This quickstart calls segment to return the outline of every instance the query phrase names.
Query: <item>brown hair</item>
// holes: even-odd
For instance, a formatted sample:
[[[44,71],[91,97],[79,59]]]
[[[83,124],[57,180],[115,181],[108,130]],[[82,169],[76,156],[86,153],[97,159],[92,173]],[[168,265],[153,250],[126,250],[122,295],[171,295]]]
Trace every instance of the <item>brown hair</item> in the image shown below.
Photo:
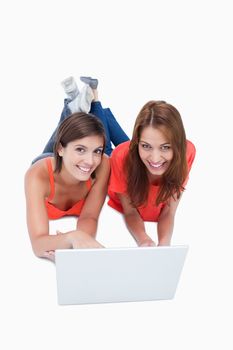
[[[163,101],[150,101],[143,106],[136,119],[132,139],[130,143],[129,152],[125,159],[124,166],[127,176],[127,191],[132,204],[136,207],[146,204],[149,188],[149,181],[146,168],[139,155],[138,150],[138,146],[142,131],[145,127],[150,126],[154,128],[161,128],[168,138],[173,151],[173,157],[170,166],[162,176],[162,180],[157,199],[155,204],[158,205],[162,202],[166,202],[170,197],[175,195],[179,198],[184,189],[182,185],[187,175],[186,144],[186,136],[181,116],[175,107]]]
[[[103,145],[105,149],[106,138],[103,124],[101,122],[98,118],[93,115],[89,113],[77,112],[79,113],[74,113],[64,120],[59,127],[57,131],[53,150],[54,154],[55,162],[55,172],[60,172],[62,167],[62,157],[58,154],[59,146],[66,147],[69,142],[89,136],[94,135],[98,135],[103,137]]]

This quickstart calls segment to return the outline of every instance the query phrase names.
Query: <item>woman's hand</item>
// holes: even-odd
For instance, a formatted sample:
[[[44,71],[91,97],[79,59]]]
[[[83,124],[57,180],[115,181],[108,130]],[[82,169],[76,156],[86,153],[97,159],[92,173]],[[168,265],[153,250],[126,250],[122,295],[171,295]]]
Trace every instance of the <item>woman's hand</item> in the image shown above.
[[[67,236],[69,241],[70,242],[73,249],[82,249],[95,248],[104,248],[104,246],[103,246],[90,235],[82,231],[78,230],[74,230],[66,233]],[[59,231],[57,231],[57,234],[63,234]]]
[[[55,253],[52,249],[51,251],[46,251],[44,254],[44,258],[46,258],[52,261],[53,262],[55,262]]]
[[[156,245],[154,241],[150,238],[149,237],[143,240],[144,241],[139,242],[138,246],[141,247],[155,247]]]

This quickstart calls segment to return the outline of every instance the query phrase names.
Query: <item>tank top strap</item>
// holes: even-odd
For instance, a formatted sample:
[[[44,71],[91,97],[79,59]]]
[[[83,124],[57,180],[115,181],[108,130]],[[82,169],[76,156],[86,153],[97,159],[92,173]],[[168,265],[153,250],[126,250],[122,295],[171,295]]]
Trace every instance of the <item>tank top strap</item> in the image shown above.
[[[48,170],[50,182],[50,195],[49,195],[47,200],[50,201],[53,199],[55,191],[54,180],[54,178],[52,166],[51,158],[45,158]]]

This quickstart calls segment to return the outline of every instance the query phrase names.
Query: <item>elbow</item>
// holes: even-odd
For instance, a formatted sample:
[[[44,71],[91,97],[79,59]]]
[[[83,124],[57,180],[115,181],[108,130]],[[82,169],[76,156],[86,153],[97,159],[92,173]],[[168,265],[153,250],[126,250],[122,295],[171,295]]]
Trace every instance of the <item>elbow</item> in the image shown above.
[[[163,210],[160,215],[158,219],[158,222],[167,221],[174,221],[176,212],[175,210]]]
[[[35,245],[32,245],[32,249],[35,256],[39,258],[43,258],[44,257],[44,253],[46,252],[44,252]]]
[[[132,212],[124,212],[124,218],[126,222],[131,221],[133,221],[137,219],[138,217],[138,216],[134,211]]]
[[[41,247],[38,241],[39,240],[34,240],[36,241],[31,242],[32,246],[32,250],[35,256],[39,258],[44,258],[45,256],[45,252],[47,252],[43,249]]]

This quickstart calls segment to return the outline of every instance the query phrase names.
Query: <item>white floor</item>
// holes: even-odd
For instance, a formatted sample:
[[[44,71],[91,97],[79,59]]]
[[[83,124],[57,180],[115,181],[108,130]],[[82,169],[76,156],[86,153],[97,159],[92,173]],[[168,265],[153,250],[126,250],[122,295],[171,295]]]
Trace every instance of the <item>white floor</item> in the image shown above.
[[[232,116],[232,54],[230,50],[232,26],[230,2],[224,0],[220,2],[148,1],[121,4],[102,1],[83,3],[69,0],[58,2],[55,9],[53,3],[42,1],[36,3],[25,0],[8,2],[1,11],[1,86],[2,105],[1,118],[1,251],[0,258],[1,274],[0,303],[1,335],[0,342],[1,348],[48,349],[60,348],[79,349],[104,349],[135,348],[167,350],[171,348],[188,349],[220,348],[225,350],[232,349],[231,324],[228,317],[232,315],[232,193],[232,130],[230,123]],[[110,106],[130,137],[135,118],[143,104],[151,99],[164,99],[176,106],[182,115],[188,138],[196,145],[197,155],[186,191],[178,208],[173,239],[173,244],[188,244],[190,248],[175,299],[168,301],[77,306],[62,307],[57,305],[55,271],[53,264],[36,258],[32,253],[26,226],[23,180],[24,174],[32,159],[40,152],[55,126],[62,106],[63,93],[59,81],[70,75],[92,75],[99,79],[100,98],[105,106]],[[134,245],[120,215],[105,205],[100,218],[98,238],[106,247]],[[73,219],[51,222],[51,230],[74,227]],[[148,231],[154,238],[155,226],[148,224]]]

